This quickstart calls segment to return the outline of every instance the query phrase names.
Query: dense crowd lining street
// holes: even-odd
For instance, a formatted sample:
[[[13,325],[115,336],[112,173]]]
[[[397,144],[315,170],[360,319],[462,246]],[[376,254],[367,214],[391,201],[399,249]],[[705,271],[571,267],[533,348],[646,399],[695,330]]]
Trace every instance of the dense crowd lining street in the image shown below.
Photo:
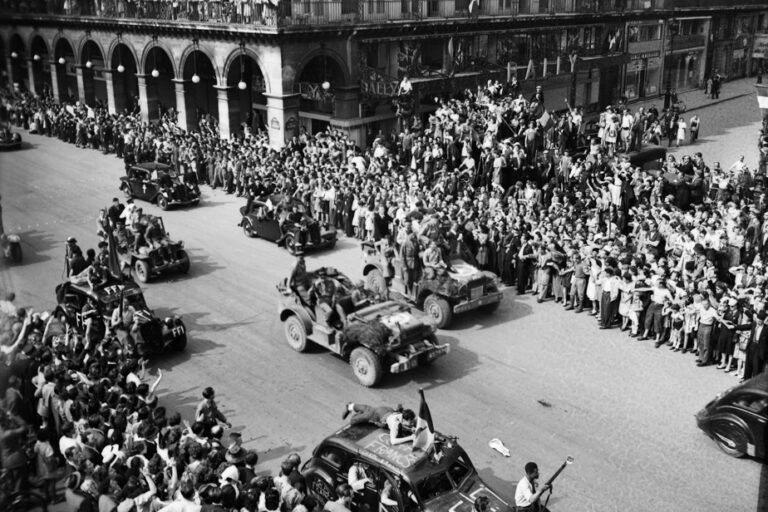
[[[671,410],[684,411],[675,433],[687,432],[682,445],[721,468],[732,463],[734,472],[743,475],[745,464],[723,458],[694,427],[691,414],[712,395],[734,380],[682,365],[682,360],[635,347],[613,333],[597,333],[588,321],[564,316],[550,304],[535,305],[530,298],[517,298],[510,289],[500,310],[492,317],[466,319],[440,337],[453,345],[452,356],[433,368],[394,380],[386,391],[349,390],[349,375],[343,362],[321,354],[295,355],[285,347],[274,312],[274,281],[288,270],[288,260],[280,249],[243,238],[232,220],[235,201],[219,193],[205,193],[202,209],[164,214],[170,232],[192,247],[193,269],[190,276],[168,286],[150,285],[148,293],[153,305],[170,306],[191,325],[190,360],[183,356],[159,361],[168,370],[160,391],[189,389],[189,393],[172,393],[170,402],[184,410],[185,400],[196,401],[201,369],[212,375],[227,415],[248,430],[266,420],[265,432],[284,432],[280,438],[252,442],[257,451],[272,449],[261,457],[262,462],[280,461],[281,451],[308,451],[316,441],[337,426],[337,404],[348,399],[371,402],[414,403],[417,395],[409,382],[426,384],[438,430],[459,435],[479,469],[490,467],[490,482],[501,491],[510,490],[526,459],[537,459],[546,475],[548,457],[553,467],[565,452],[575,456],[581,467],[560,484],[551,505],[559,500],[606,508],[610,499],[623,502],[615,509],[632,510],[632,504],[648,499],[636,486],[647,474],[634,479],[635,486],[622,483],[617,471],[604,472],[605,463],[630,472],[649,468],[639,461],[664,460],[659,439],[637,425],[637,413],[662,419],[667,411],[658,411],[658,404],[641,402],[636,388],[622,386],[618,376],[631,374],[647,364],[666,378],[680,378],[684,382],[648,383],[659,391],[680,390],[680,395],[664,398],[683,402]],[[62,243],[66,236],[95,240],[94,213],[110,199],[103,193],[115,185],[123,167],[114,159],[88,152],[99,171],[81,169],[83,152],[48,139],[28,135],[35,151],[2,156],[2,169],[13,169],[13,181],[2,180],[6,225],[13,226],[11,219],[24,213],[37,222],[21,225],[29,264],[4,274],[8,284],[18,292],[20,304],[51,304],[53,285],[60,280]],[[337,266],[353,277],[359,274],[359,250],[353,240],[343,240],[336,252],[311,256],[310,261]],[[628,431],[616,432],[616,425],[635,431],[653,445],[642,458],[622,448]],[[577,346],[568,343],[550,320],[575,324],[589,340]],[[284,403],[287,396],[319,426],[309,429],[289,411],[272,412],[271,404]],[[510,465],[495,459],[486,444],[491,437],[501,437],[514,453]],[[255,341],[258,348],[236,372],[231,371],[231,351],[246,355]],[[301,385],[327,388],[321,399],[298,396]],[[249,383],[244,383],[243,375],[252,375],[262,392],[255,405]],[[227,233],[227,243],[207,244],[205,234]],[[607,436],[584,436],[580,429],[593,430],[595,425],[605,425]],[[273,325],[264,339],[253,332],[260,321]],[[536,332],[536,338],[521,335],[510,348],[509,327],[521,333]],[[64,191],[88,197],[73,209]],[[439,385],[442,381],[459,380],[470,385],[461,390]],[[573,385],[588,368],[596,382]],[[59,241],[44,227],[47,223],[65,230]],[[492,412],[512,409],[511,420],[499,421]],[[595,481],[610,489],[601,500],[595,493]],[[62,171],[62,176],[45,171],[46,160]],[[743,485],[746,504],[750,487],[742,476],[734,486]],[[288,384],[275,376],[291,373],[295,379]],[[701,493],[703,507],[718,498]],[[610,396],[591,387],[612,386]],[[451,410],[448,403],[463,405],[461,414]],[[679,458],[662,464],[668,468],[682,462]],[[662,436],[667,429],[656,423],[656,432]],[[667,497],[677,503],[678,488]],[[211,302],[222,305],[207,315]],[[270,407],[269,419],[258,413]],[[48,279],[31,280],[32,272]],[[545,409],[537,400],[553,405]],[[473,438],[468,432],[487,434]],[[586,365],[573,368],[579,359]],[[254,258],[255,253],[272,257]]]

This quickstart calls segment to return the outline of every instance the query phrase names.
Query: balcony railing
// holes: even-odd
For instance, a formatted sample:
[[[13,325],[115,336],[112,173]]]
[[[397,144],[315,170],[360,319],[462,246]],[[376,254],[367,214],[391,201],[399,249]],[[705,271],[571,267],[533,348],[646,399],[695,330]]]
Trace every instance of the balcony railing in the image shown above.
[[[175,22],[216,23],[236,25],[287,26],[338,24],[383,23],[402,20],[457,19],[480,16],[548,15],[616,13],[675,7],[727,7],[731,5],[759,5],[761,0],[694,0],[483,0],[473,3],[469,0],[220,0],[68,0],[0,0],[0,15],[9,13],[83,17],[118,18]]]

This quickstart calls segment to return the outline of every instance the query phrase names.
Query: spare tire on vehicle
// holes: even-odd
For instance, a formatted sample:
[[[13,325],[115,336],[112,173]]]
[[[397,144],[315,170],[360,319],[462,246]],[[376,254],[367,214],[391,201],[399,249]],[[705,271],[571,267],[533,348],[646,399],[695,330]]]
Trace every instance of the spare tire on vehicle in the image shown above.
[[[343,332],[344,338],[350,342],[354,342],[359,345],[374,346],[384,345],[388,343],[390,331],[384,324],[376,321],[371,321],[367,322],[351,322]]]

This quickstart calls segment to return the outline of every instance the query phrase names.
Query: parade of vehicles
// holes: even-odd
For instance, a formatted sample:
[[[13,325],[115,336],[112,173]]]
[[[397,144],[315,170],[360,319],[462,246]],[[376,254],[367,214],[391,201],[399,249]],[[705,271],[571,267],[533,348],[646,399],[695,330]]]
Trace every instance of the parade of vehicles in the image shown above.
[[[114,310],[121,307],[121,301],[126,300],[129,307],[133,308],[133,314],[138,323],[138,329],[134,336],[140,337],[149,353],[156,354],[171,351],[183,351],[187,343],[187,330],[180,316],[167,317],[161,321],[146,304],[141,288],[133,282],[110,285],[91,290],[89,286],[65,282],[56,287],[57,303],[66,316],[68,323],[81,332],[85,332],[85,321],[83,312],[90,299],[95,308],[97,321],[92,325],[92,329],[96,329],[94,335],[99,339],[103,338],[110,323]]]
[[[302,275],[292,289],[287,278],[276,286],[281,295],[278,310],[288,344],[296,351],[304,352],[312,342],[348,360],[354,375],[361,384],[368,387],[377,385],[386,373],[400,373],[419,366],[427,365],[449,352],[449,344],[439,345],[432,326],[415,316],[405,304],[393,301],[381,301],[374,293],[354,284],[345,276],[334,269],[324,267]]]
[[[259,237],[283,245],[292,254],[300,253],[308,249],[333,248],[338,240],[335,226],[322,223],[310,216],[306,207],[298,198],[280,194],[269,195],[254,200],[249,211],[247,206],[240,207],[241,225],[244,233],[248,238]]]
[[[363,241],[363,273],[367,288],[379,294],[405,300],[427,313],[432,319],[437,328],[447,328],[452,323],[453,315],[480,308],[486,312],[493,312],[499,307],[503,294],[499,290],[498,278],[492,272],[482,271],[455,255],[451,259],[449,268],[440,270],[424,269],[419,278],[410,289],[407,289],[403,276],[402,260],[396,251],[389,251],[378,244]],[[388,273],[392,275],[391,279],[386,279],[384,270],[388,264],[392,267]]]
[[[322,502],[336,499],[336,486],[348,482],[348,471],[353,464],[360,463],[365,465],[365,472],[370,479],[356,497],[360,510],[378,511],[384,486],[391,487],[394,492],[388,495],[399,504],[393,510],[408,512],[439,512],[473,510],[473,504],[478,497],[486,496],[490,501],[488,510],[495,512],[511,512],[515,509],[506,503],[482,481],[468,456],[455,439],[435,433],[436,441],[440,455],[436,457],[430,449],[428,454],[420,450],[414,451],[410,442],[391,446],[389,430],[367,423],[345,426],[319,444],[301,470],[307,485],[307,491]]]
[[[4,259],[9,260],[13,263],[18,264],[22,262],[23,255],[21,245],[21,239],[19,235],[2,233],[4,234],[0,234],[0,250],[2,253]]]
[[[768,460],[768,373],[764,372],[757,376],[720,394],[705,406],[696,416],[697,426],[712,439],[723,452],[734,457],[750,456],[763,461]]]
[[[178,174],[172,167],[166,164],[155,162],[146,162],[126,167],[126,176],[121,177],[120,189],[127,198],[135,198],[157,204],[161,209],[166,210],[172,206],[198,205],[201,197],[200,189],[196,182],[183,183]]]
[[[162,243],[153,247],[153,242],[148,240],[146,245],[136,248],[134,239],[135,235],[129,230],[125,230],[125,239],[120,241],[118,247],[118,253],[121,263],[132,269],[137,279],[142,283],[146,283],[153,277],[162,275],[166,273],[175,271],[185,274],[189,272],[190,266],[189,256],[184,249],[184,241],[172,241],[164,227],[163,217],[146,215],[148,222],[155,223],[156,228],[165,235]]]

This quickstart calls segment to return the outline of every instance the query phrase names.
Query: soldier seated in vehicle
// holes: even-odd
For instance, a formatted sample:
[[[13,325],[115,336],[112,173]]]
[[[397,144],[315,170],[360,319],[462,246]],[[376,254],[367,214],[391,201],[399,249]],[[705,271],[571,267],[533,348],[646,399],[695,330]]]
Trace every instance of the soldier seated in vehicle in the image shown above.
[[[313,304],[316,321],[322,325],[328,326],[332,323],[335,313],[335,305],[334,300],[337,290],[334,280],[329,277],[323,276],[316,279],[312,286],[311,295],[311,303]]]
[[[87,282],[92,292],[102,287],[106,284],[106,271],[97,258],[86,270],[86,276]]]
[[[146,240],[153,250],[157,250],[160,255],[167,264],[174,260],[172,252],[169,246],[169,241],[167,236],[157,219],[151,219],[148,224],[145,235]]]
[[[299,206],[294,203],[291,207],[291,211],[284,215],[283,216],[284,210],[280,212],[279,227],[280,227],[281,235],[277,242],[278,245],[282,245],[285,239],[290,232],[290,227],[301,223],[303,219],[303,215],[299,210]],[[303,240],[300,239],[296,241],[299,245],[303,244]]]
[[[444,275],[447,269],[447,265],[443,259],[443,254],[436,240],[431,240],[428,247],[424,252],[422,256],[423,265],[426,270],[431,269],[437,275]]]
[[[169,174],[165,172],[161,172],[159,175],[158,180],[158,184],[161,189],[168,188],[172,188],[173,184],[172,180]]]

